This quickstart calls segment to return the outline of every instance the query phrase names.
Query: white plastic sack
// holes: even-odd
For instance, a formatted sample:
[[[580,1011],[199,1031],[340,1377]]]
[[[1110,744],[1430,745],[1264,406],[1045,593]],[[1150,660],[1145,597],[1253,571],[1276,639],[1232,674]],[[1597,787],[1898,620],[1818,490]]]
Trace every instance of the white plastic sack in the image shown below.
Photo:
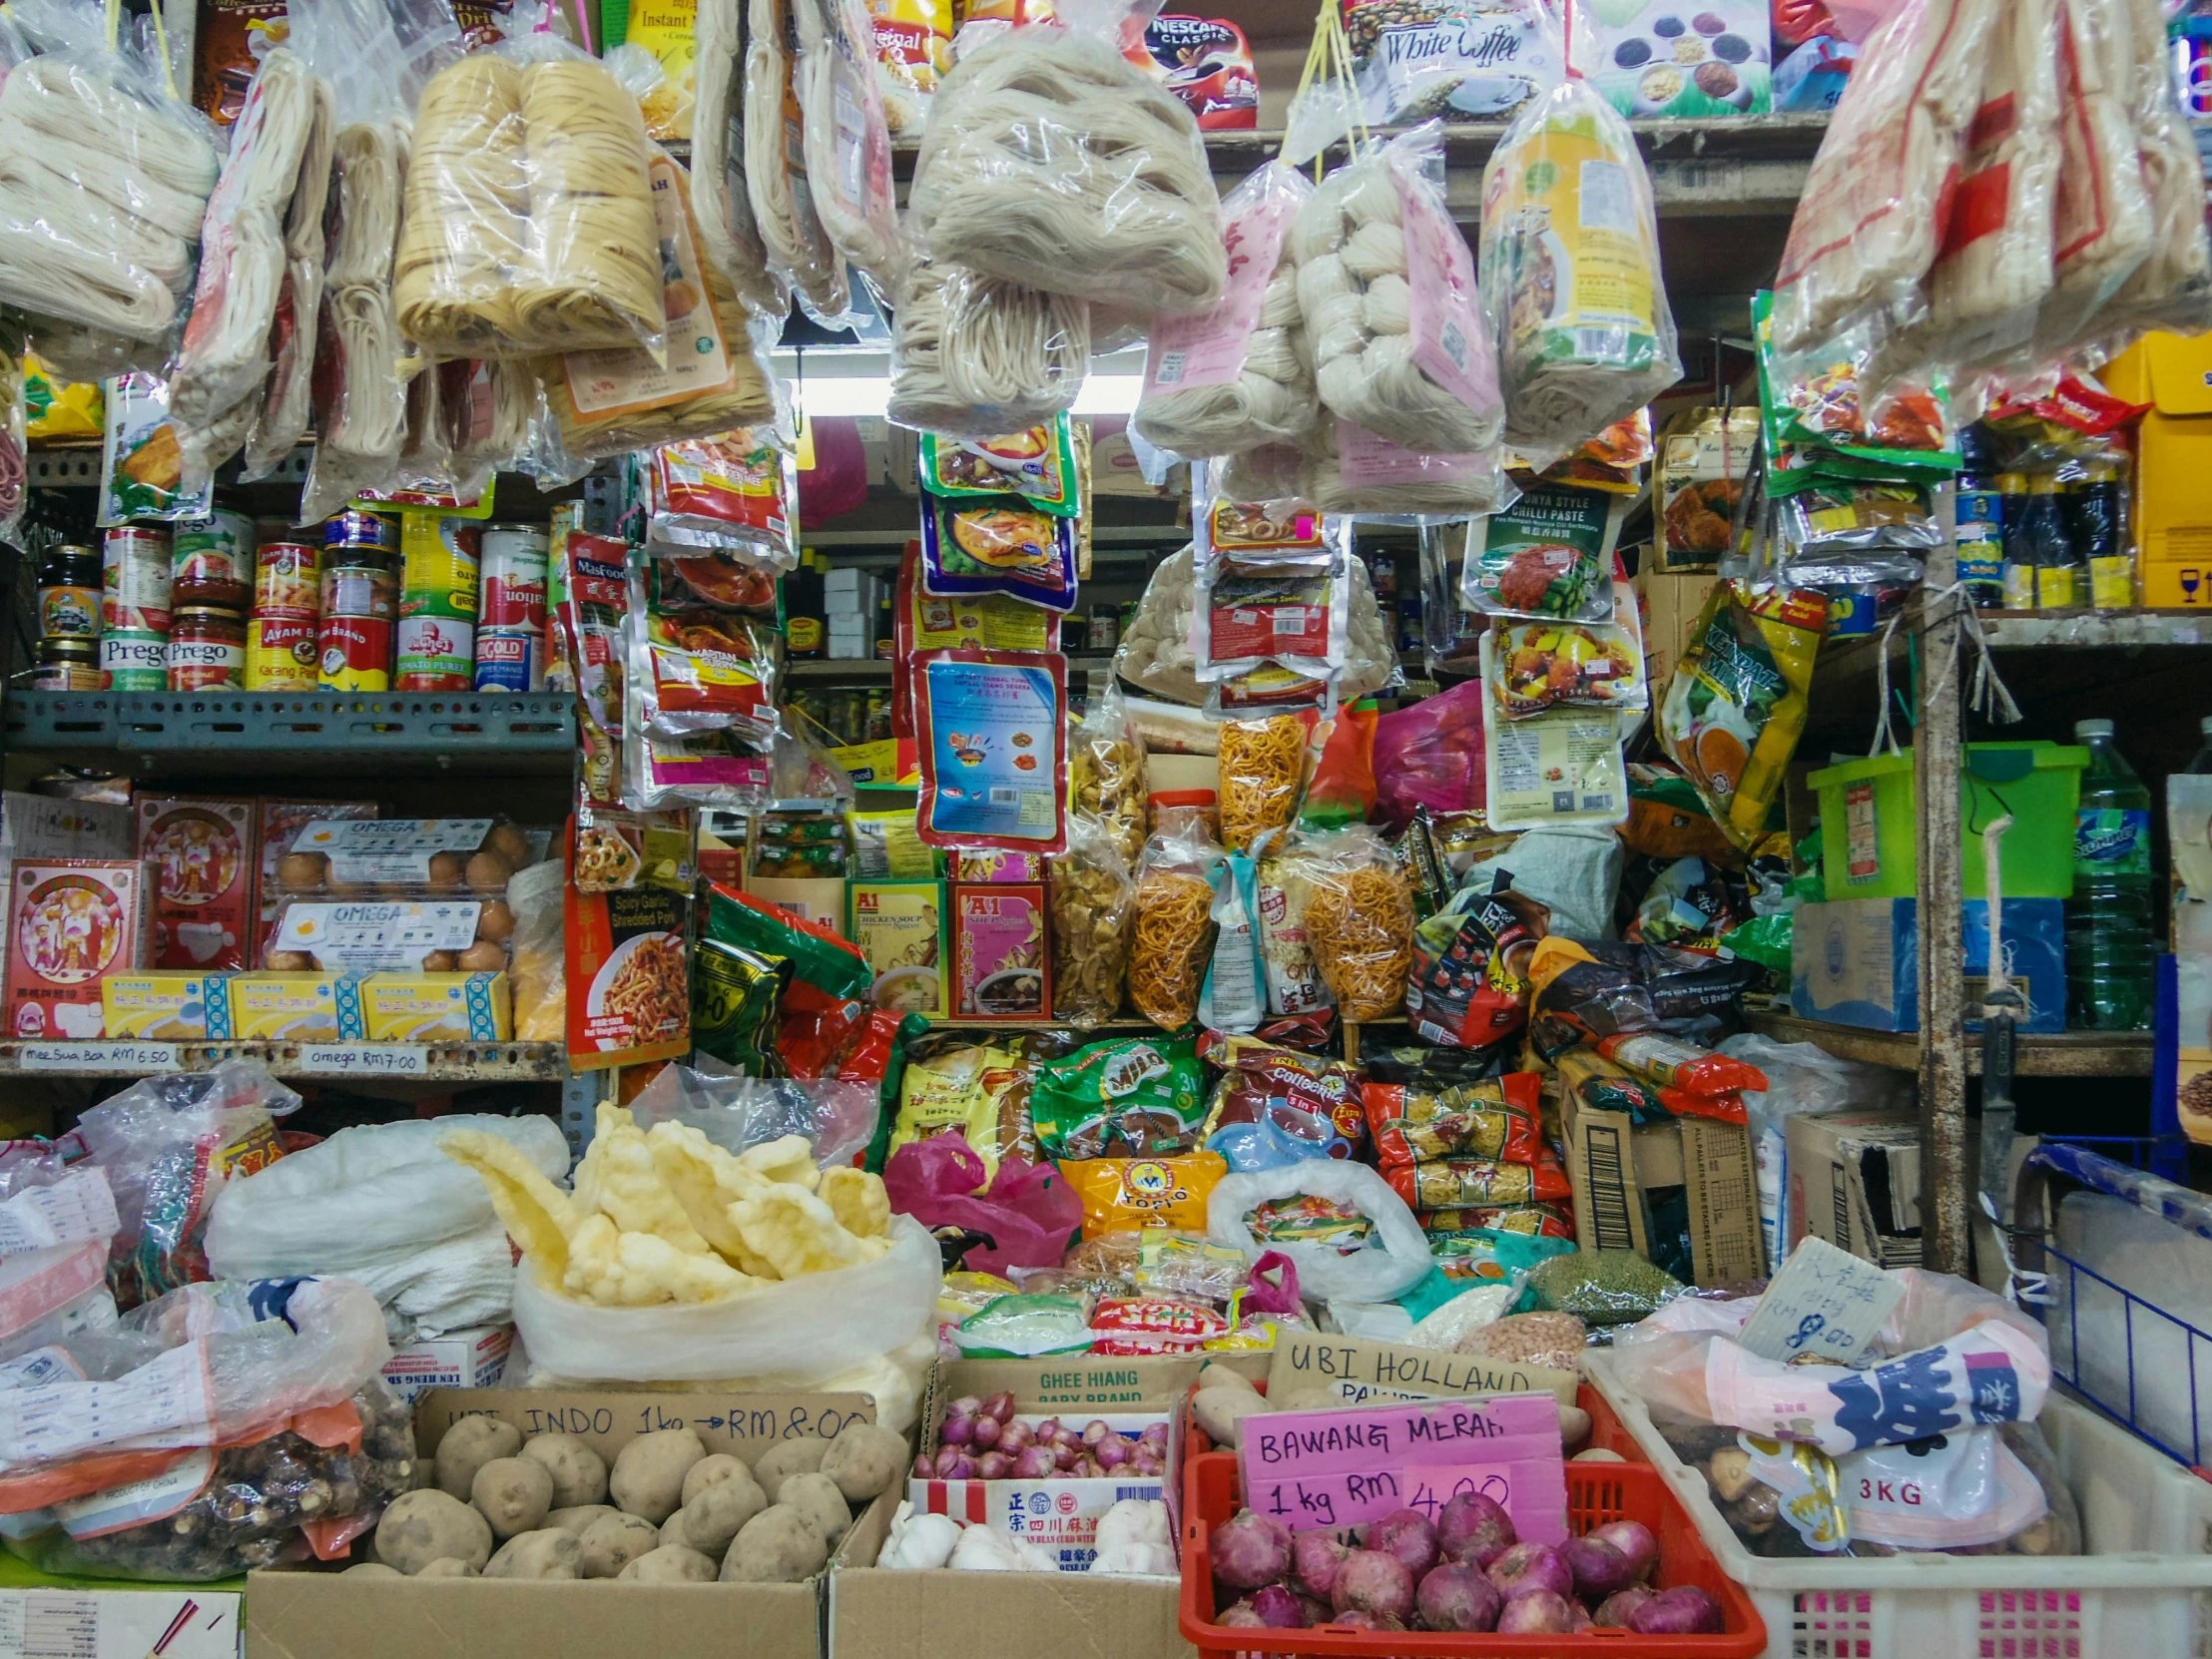
[[[1297,1266],[1302,1296],[1310,1301],[1389,1301],[1403,1294],[1424,1276],[1432,1263],[1425,1237],[1409,1208],[1372,1167],[1336,1160],[1304,1160],[1284,1168],[1228,1175],[1215,1188],[1209,1200],[1209,1242],[1240,1250],[1251,1263],[1271,1249],[1289,1257]],[[1259,1203],[1299,1195],[1318,1196],[1370,1216],[1376,1228],[1367,1248],[1346,1256],[1332,1246],[1295,1242],[1259,1243],[1244,1219]]]
[[[564,1379],[643,1382],[775,1379],[816,1384],[890,1354],[915,1339],[933,1318],[942,1278],[941,1255],[929,1233],[909,1215],[892,1217],[890,1253],[862,1266],[773,1283],[720,1302],[611,1309],[577,1302],[548,1289],[528,1268],[516,1275],[515,1320],[536,1369]]]

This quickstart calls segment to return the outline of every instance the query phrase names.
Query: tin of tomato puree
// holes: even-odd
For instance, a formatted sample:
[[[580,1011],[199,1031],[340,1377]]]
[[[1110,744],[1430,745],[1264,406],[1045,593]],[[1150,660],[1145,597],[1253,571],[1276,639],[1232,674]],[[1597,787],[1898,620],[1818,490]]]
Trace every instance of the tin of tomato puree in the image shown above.
[[[102,618],[104,632],[166,634],[171,625],[171,543],[167,532],[134,526],[122,526],[106,531],[103,545]]]
[[[100,664],[106,687],[116,691],[164,691],[168,686],[166,651],[168,634],[145,631],[118,631],[104,632],[100,642]]]
[[[522,631],[503,632],[479,631],[475,643],[475,690],[522,693],[541,692],[545,689],[542,636]]]
[[[480,627],[487,629],[544,631],[547,610],[548,534],[543,527],[511,524],[486,526],[482,535]]]
[[[368,550],[392,552],[399,548],[399,531],[391,519],[375,514],[348,509],[326,521],[324,526],[323,545],[326,550]]]
[[[104,689],[105,682],[100,666],[100,647],[96,638],[43,638],[32,680],[32,689],[48,691],[82,691]]]
[[[255,617],[295,619],[311,623],[319,617],[318,552],[311,544],[294,539],[263,540],[257,551],[253,610]]]
[[[393,622],[388,614],[382,617],[324,616],[318,628],[318,685],[324,689],[381,691],[390,690]]]
[[[355,563],[327,563],[319,574],[319,615],[322,620],[338,617],[366,617],[390,620],[396,611],[397,584],[389,564],[381,562]]]
[[[172,601],[177,610],[196,605],[243,611],[252,595],[255,578],[256,530],[252,519],[235,511],[216,509],[205,519],[179,524],[173,534]]]
[[[477,615],[479,552],[484,533],[482,526],[470,520],[419,513],[406,513],[401,534],[402,561],[399,609],[401,617],[438,616],[474,623]]]
[[[247,651],[246,621],[238,611],[208,606],[181,606],[177,610],[167,649],[167,684],[170,691],[243,689]]]
[[[417,615],[400,617],[396,629],[395,689],[402,691],[434,692],[469,691],[472,685],[474,627],[468,622],[435,615]]]
[[[268,617],[257,615],[249,623],[246,665],[246,689],[261,691],[310,691],[317,686],[318,646],[316,621],[293,617]]]

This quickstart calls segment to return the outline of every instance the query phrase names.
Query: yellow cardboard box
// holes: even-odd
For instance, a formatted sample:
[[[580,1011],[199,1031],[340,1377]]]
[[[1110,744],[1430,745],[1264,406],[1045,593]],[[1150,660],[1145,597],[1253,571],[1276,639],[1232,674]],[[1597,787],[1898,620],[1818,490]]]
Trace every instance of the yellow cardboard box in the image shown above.
[[[233,1036],[228,991],[229,974],[180,971],[111,974],[102,980],[104,1031],[108,1037],[171,1041],[227,1040]]]
[[[241,1040],[311,1042],[359,1041],[363,1038],[358,977],[307,973],[257,973],[233,975],[228,984],[234,1038]]]
[[[505,971],[470,972],[382,972],[369,975],[360,987],[360,1007],[367,1040],[372,1042],[503,1041],[512,1039],[511,996]]]
[[[2145,603],[2152,606],[2212,605],[2205,586],[2212,575],[2212,334],[2190,337],[2154,332],[2109,364],[2101,376],[2112,393],[2129,401],[2154,405],[2140,423],[2134,481],[2135,516],[2146,581]]]

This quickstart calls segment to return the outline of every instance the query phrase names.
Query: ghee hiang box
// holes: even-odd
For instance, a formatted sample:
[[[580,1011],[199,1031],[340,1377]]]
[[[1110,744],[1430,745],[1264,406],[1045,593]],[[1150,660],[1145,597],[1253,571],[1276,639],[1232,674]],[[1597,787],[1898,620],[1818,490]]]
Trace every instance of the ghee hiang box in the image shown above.
[[[11,862],[6,961],[7,1036],[17,1040],[97,1040],[105,1035],[102,977],[109,972],[134,971],[145,966],[148,943],[148,870],[138,859],[18,860]]]
[[[234,1037],[239,1040],[330,1042],[366,1040],[361,1003],[361,978],[355,975],[287,972],[268,972],[233,975],[226,986]]]
[[[229,1040],[232,1036],[228,974],[155,969],[139,973],[107,975],[102,981],[105,1038],[187,1042]]]
[[[156,968],[198,970],[241,969],[250,962],[256,928],[256,814],[253,802],[189,798],[146,797],[136,802],[137,851],[153,873],[150,965]]]
[[[361,984],[360,1005],[368,1042],[505,1041],[512,1037],[511,1002],[507,975],[503,972],[381,972],[368,976]]]

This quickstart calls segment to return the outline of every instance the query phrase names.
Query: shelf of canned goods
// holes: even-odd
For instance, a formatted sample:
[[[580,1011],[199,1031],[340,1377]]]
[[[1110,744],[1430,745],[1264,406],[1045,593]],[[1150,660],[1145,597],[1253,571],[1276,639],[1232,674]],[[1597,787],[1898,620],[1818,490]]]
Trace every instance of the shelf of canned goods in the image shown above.
[[[137,1077],[153,1074],[204,1072],[229,1059],[257,1059],[278,1078],[309,1080],[383,1079],[460,1084],[564,1081],[568,1076],[565,1053],[560,1043],[539,1042],[395,1044],[271,1042],[267,1041],[181,1042],[111,1041],[0,1042],[0,1076]]]
[[[426,694],[326,692],[284,694],[15,691],[3,707],[6,750],[56,758],[95,756],[139,770],[205,768],[211,758],[282,761],[288,768],[326,772],[462,767],[479,774],[568,775],[577,739],[572,694]]]

